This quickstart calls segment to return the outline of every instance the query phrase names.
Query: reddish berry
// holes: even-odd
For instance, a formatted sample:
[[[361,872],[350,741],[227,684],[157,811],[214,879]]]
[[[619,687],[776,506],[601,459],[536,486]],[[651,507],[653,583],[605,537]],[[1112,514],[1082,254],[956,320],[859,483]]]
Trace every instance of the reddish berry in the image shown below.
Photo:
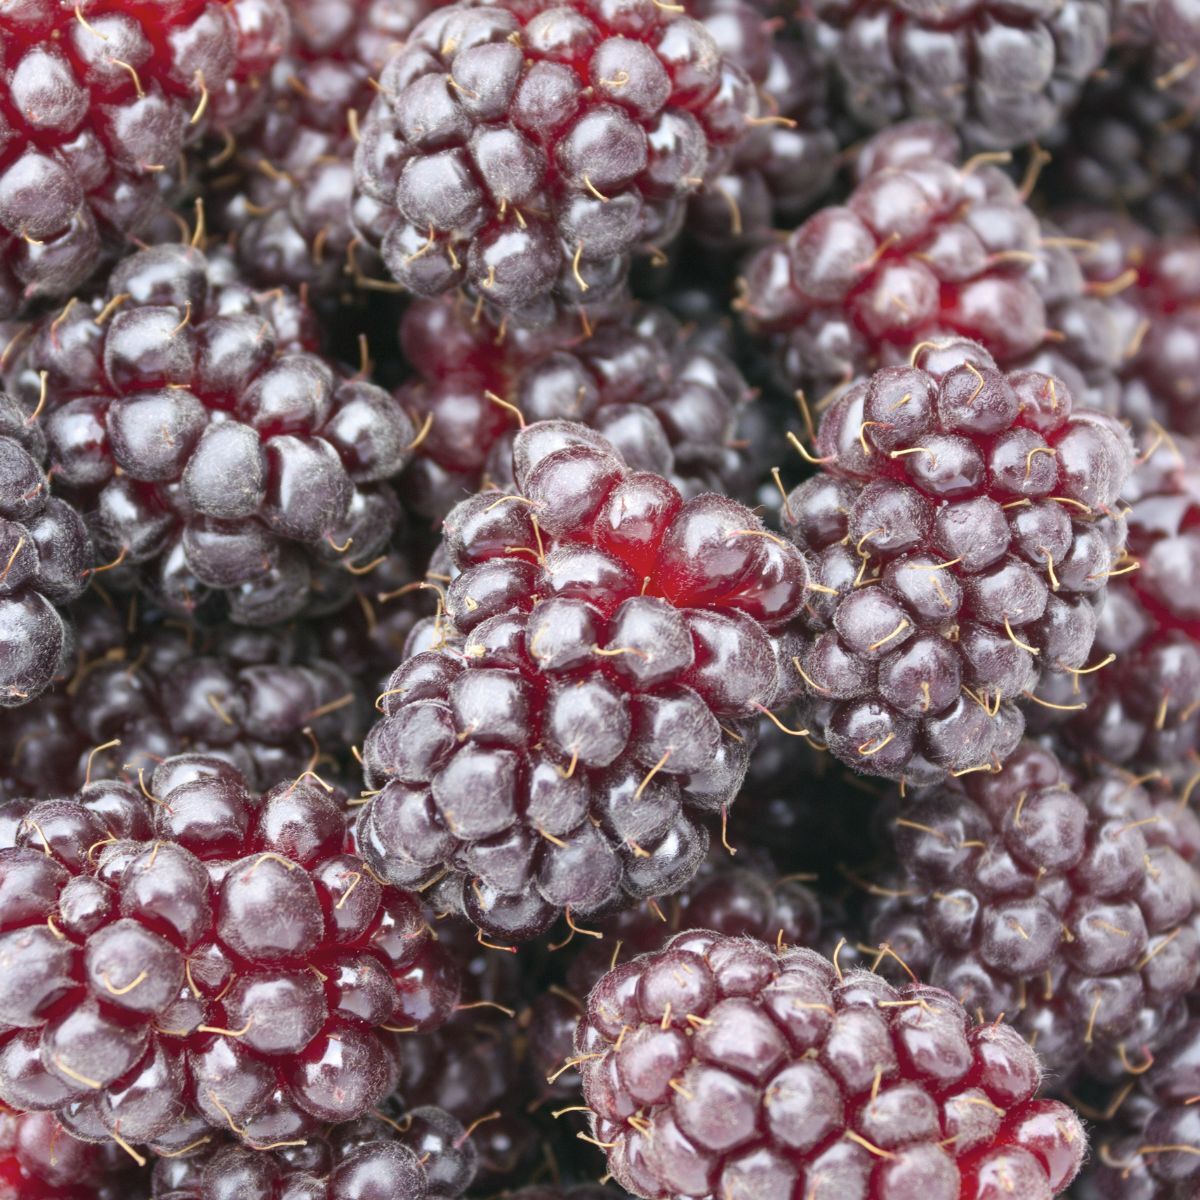
[[[123,1200],[138,1193],[133,1160],[114,1143],[92,1145],[76,1139],[50,1113],[6,1114],[0,1114],[0,1194],[7,1200]]]

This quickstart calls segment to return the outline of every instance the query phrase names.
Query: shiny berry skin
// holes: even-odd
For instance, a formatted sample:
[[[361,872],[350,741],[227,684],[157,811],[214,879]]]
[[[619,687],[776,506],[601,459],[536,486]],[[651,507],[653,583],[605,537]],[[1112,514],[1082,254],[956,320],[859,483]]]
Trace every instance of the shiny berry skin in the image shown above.
[[[379,95],[368,113],[355,159],[355,222],[365,241],[378,248],[390,273],[409,290],[428,297],[466,285],[476,296],[524,323],[543,323],[558,305],[591,307],[621,292],[630,256],[648,245],[663,247],[681,224],[687,198],[722,167],[758,108],[753,86],[738,66],[724,59],[704,26],[678,9],[644,0],[572,0],[556,5],[540,0],[502,0],[493,4],[443,6],[419,26],[381,74]]]
[[[884,840],[894,866],[875,902],[868,941],[888,943],[917,975],[959,996],[968,1010],[989,1021],[1002,1014],[1033,1043],[1060,1086],[1084,1069],[1113,1081],[1150,1059],[1186,1012],[1186,997],[1200,974],[1200,918],[1195,875],[1200,846],[1200,823],[1174,796],[1149,791],[1112,771],[1073,778],[1052,754],[1026,741],[997,775],[975,774],[885,811]]]
[[[1041,227],[1015,183],[998,166],[975,161],[960,166],[959,143],[949,129],[935,122],[911,121],[878,134],[862,147],[857,162],[858,183],[844,204],[821,208],[783,240],[764,248],[745,263],[739,304],[746,326],[775,349],[783,375],[792,386],[808,388],[815,396],[881,366],[906,362],[913,345],[958,334],[981,342],[1003,366],[1012,366],[1039,348],[1047,338],[1046,302],[1040,286]]]
[[[288,12],[281,0],[235,0],[227,4],[195,0],[136,6],[104,0],[88,0],[77,6],[17,0],[0,13],[0,40],[5,53],[0,105],[5,135],[0,151],[0,316],[11,316],[28,301],[67,299],[107,257],[120,252],[164,210],[163,197],[186,173],[184,149],[207,129],[232,135],[260,100],[260,81],[285,48],[290,34]]]
[[[229,258],[178,245],[159,245],[128,256],[113,272],[103,294],[43,318],[28,332],[8,374],[16,397],[32,409],[46,378],[45,427],[56,483],[88,506],[99,559],[118,564],[169,610],[188,615],[214,594],[238,624],[272,624],[307,610],[329,610],[349,595],[355,577],[345,569],[370,562],[385,544],[396,518],[396,500],[385,480],[405,464],[415,429],[397,403],[379,387],[340,373],[313,350],[312,315],[298,297],[281,289],[263,294],[240,282]]]
[[[543,331],[497,328],[477,316],[458,296],[412,302],[401,323],[401,343],[420,376],[401,390],[398,398],[419,424],[431,422],[408,471],[404,494],[416,509],[438,519],[465,495],[478,489],[483,477],[503,488],[511,482],[512,440],[522,422],[571,419],[595,429],[616,446],[630,466],[664,475],[687,495],[702,490],[729,490],[744,469],[744,456],[737,450],[738,417],[752,394],[738,367],[708,335],[708,329],[687,329],[662,308],[627,306],[616,317],[585,332],[571,319]]]
[[[843,969],[816,952],[694,930],[675,935],[664,949],[616,967],[593,988],[576,1042],[593,1136],[606,1147],[609,1169],[622,1186],[644,1200],[716,1200],[728,1196],[828,1196],[830,1200],[981,1200],[1002,1195],[1006,1179],[1015,1195],[1050,1198],[1061,1193],[1075,1176],[1086,1150],[1085,1132],[1073,1112],[1058,1102],[1035,1099],[1041,1072],[1037,1056],[1009,1025],[974,1023],[952,994],[911,982],[897,989],[867,971]]]
[[[360,858],[347,852],[342,796],[303,776],[255,797],[237,772],[219,759],[187,755],[167,759],[140,780],[146,792],[117,781],[94,781],[70,799],[44,801],[29,808],[15,828],[15,846],[0,851],[4,958],[16,964],[0,985],[0,1100],[17,1109],[54,1112],[75,1136],[102,1142],[111,1134],[166,1151],[190,1146],[212,1126],[235,1134],[252,1147],[305,1138],[324,1123],[357,1119],[394,1087],[397,1049],[388,1031],[432,1028],[449,1016],[458,1000],[458,970],[433,939],[416,896],[375,882]]]
[[[265,1152],[230,1141],[206,1145],[188,1156],[159,1159],[154,1168],[150,1200],[228,1200],[232,1197],[261,1200],[455,1200],[464,1193],[475,1175],[476,1153],[467,1133],[454,1117],[440,1109],[424,1107],[406,1111],[395,1121],[384,1112],[330,1129],[293,1146]]]
[[[953,773],[997,765],[1014,749],[1024,726],[1018,702],[1036,703],[1043,672],[1087,669],[1108,574],[1119,567],[1125,530],[1114,508],[1134,456],[1128,436],[1118,423],[1100,413],[1073,409],[1072,396],[1060,379],[1032,372],[1003,373],[980,345],[950,341],[916,348],[913,367],[887,367],[842,393],[822,418],[816,443],[823,470],[787,496],[781,515],[784,531],[811,556],[818,590],[801,621],[803,646],[794,664],[808,698],[805,718],[837,757],[857,771],[924,784]]]
[[[547,420],[521,430],[512,443],[513,492],[483,492],[459,504],[444,521],[445,546],[455,571],[440,618],[414,631],[410,657],[398,667],[378,701],[383,714],[362,747],[367,783],[379,793],[362,810],[357,829],[361,850],[383,877],[413,885],[440,876],[443,897],[493,937],[529,938],[563,912],[588,913],[626,899],[675,892],[694,875],[708,845],[702,815],[718,813],[735,798],[746,768],[757,716],[774,702],[781,683],[774,635],[804,603],[809,578],[802,556],[743,506],[712,493],[685,500],[659,475],[630,469],[612,445],[584,426]]]
[[[97,1147],[72,1137],[50,1112],[16,1115],[0,1113],[0,1194],[8,1200],[121,1200],[137,1194],[138,1183],[133,1161],[112,1142]]]
[[[42,692],[59,673],[71,651],[71,629],[65,606],[85,590],[92,568],[92,541],[80,512],[57,494],[45,469],[46,441],[41,425],[12,396],[0,391],[0,709],[21,706]]]
[[[1101,63],[1109,41],[1111,6],[1103,0],[1040,0],[1017,11],[991,0],[931,8],[901,0],[816,0],[809,33],[820,55],[838,74],[843,100],[856,119],[873,128],[888,126],[907,117],[936,117],[956,127],[973,148],[1007,149],[1034,139],[1049,129],[1074,104],[1085,82]]]

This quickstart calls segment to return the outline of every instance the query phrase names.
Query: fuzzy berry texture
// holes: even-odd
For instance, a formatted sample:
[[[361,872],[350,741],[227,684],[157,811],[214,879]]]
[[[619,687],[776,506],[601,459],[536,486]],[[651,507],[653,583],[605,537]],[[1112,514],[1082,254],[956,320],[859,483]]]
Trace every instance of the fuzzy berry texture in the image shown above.
[[[252,789],[267,789],[276,779],[297,777],[310,763],[326,777],[353,779],[349,747],[361,737],[363,716],[353,679],[336,664],[318,657],[312,631],[191,628],[139,613],[139,634],[129,637],[124,626],[125,612],[110,612],[98,602],[79,619],[79,665],[68,683],[23,708],[0,728],[0,789],[11,796],[67,795],[92,778],[123,778],[136,784],[138,768],[150,771],[165,758],[188,750],[224,760],[240,771]]]
[[[930,8],[905,0],[815,0],[810,35],[819,55],[837,72],[845,104],[860,122],[877,129],[909,117],[937,117],[957,127],[971,146],[992,150],[1010,148],[1033,140],[1053,126],[1076,102],[1085,82],[1100,65],[1108,46],[1111,8],[1104,0],[1038,0],[1017,10],[993,0]]]
[[[351,284],[369,270],[382,271],[355,242],[350,219],[355,136],[375,94],[369,83],[434,6],[429,0],[373,0],[361,4],[346,0],[295,0],[290,5],[294,34],[291,52],[273,68],[267,86],[266,111],[253,128],[237,136],[235,157],[223,156],[210,183],[221,195],[214,222],[234,236],[236,257],[246,276],[262,287],[311,285],[315,299]],[[233,186],[222,186],[231,174]]]
[[[140,584],[170,611],[191,615],[206,604],[241,624],[266,624],[338,606],[353,589],[353,571],[370,562],[386,544],[396,519],[397,500],[384,481],[406,462],[415,430],[397,403],[383,389],[336,369],[315,351],[310,314],[298,297],[282,290],[261,294],[239,280],[231,260],[184,246],[161,245],[130,255],[113,271],[105,293],[46,316],[28,330],[9,367],[9,384],[23,405],[40,407],[56,484],[86,507],[100,558],[121,571],[108,579]]]
[[[1056,728],[1078,752],[1139,771],[1159,771],[1183,785],[1196,770],[1200,753],[1200,446],[1194,439],[1160,432],[1143,436],[1150,443],[1122,493],[1129,539],[1128,553],[1139,568],[1114,581],[1098,622],[1094,657],[1105,664],[1099,671],[1046,677],[1040,693],[1061,706],[1036,713],[1040,727]]]
[[[1149,1069],[1136,1080],[1136,1086],[1122,1097],[1119,1090],[1111,1087],[1101,1101],[1103,1119],[1093,1132],[1096,1154],[1083,1173],[1076,1189],[1079,1200],[1189,1200],[1200,1186],[1200,1160],[1194,1150],[1200,1143],[1200,1110],[1194,1098],[1200,1094],[1200,1021],[1193,1018],[1159,1051]]]
[[[538,0],[504,0],[490,5],[447,5],[422,23],[381,75],[379,95],[369,111],[355,158],[355,219],[364,240],[380,249],[386,267],[402,285],[420,295],[434,295],[464,285],[487,303],[528,324],[544,321],[557,304],[592,307],[621,292],[631,253],[667,243],[683,222],[687,198],[723,167],[757,110],[755,87],[736,64],[725,60],[705,26],[676,7],[645,0],[575,0],[557,5]]]
[[[1147,7],[1150,25],[1150,39],[1158,87],[1169,92],[1186,111],[1193,112],[1200,99],[1200,72],[1196,69],[1200,58],[1200,12],[1186,0],[1151,0]],[[1137,12],[1140,6],[1134,3],[1132,11]]]
[[[728,167],[713,179],[690,201],[686,228],[706,246],[728,251],[763,244],[777,228],[793,229],[810,208],[832,186],[839,167],[842,141],[851,135],[832,100],[829,70],[801,37],[800,22],[769,21],[751,0],[702,0],[689,6],[690,14],[702,20],[725,57],[740,66],[758,90],[761,118],[745,132]]]
[[[134,1161],[114,1143],[94,1145],[76,1139],[49,1113],[29,1113],[20,1115],[0,1114],[0,1195],[7,1200],[125,1200],[140,1195]]]
[[[906,361],[913,345],[955,334],[976,339],[1000,362],[1009,367],[1040,348],[1047,338],[1047,319],[1041,267],[1042,229],[1019,188],[1000,167],[976,159],[960,165],[959,143],[947,126],[915,121],[896,126],[868,141],[857,158],[858,183],[843,204],[822,208],[782,240],[765,247],[746,263],[738,305],[750,332],[764,338],[776,353],[782,374],[791,386],[806,388],[816,396],[880,366]]]
[[[918,983],[896,988],[867,971],[845,971],[811,949],[776,949],[752,938],[727,938],[707,930],[677,934],[664,949],[615,968],[594,987],[576,1040],[593,1135],[607,1151],[609,1169],[624,1188],[646,1200],[721,1200],[725,1197],[810,1196],[815,1200],[976,1200],[1010,1195],[1048,1200],[1062,1192],[1078,1171],[1086,1146],[1084,1131],[1073,1111],[1058,1102],[1034,1099],[1040,1080],[1039,1059],[1016,1032],[1004,1023],[975,1024],[951,994]]]
[[[1200,849],[1200,823],[1174,794],[1148,790],[1113,772],[1073,778],[1050,752],[1026,742],[997,775],[976,774],[903,805],[884,827],[885,850],[896,866],[876,902],[869,940],[888,943],[917,975],[952,992],[983,1021],[1003,1014],[1028,1038],[1062,1083],[1081,1068],[1117,1081],[1151,1061],[1161,1041],[1178,1025],[1200,969],[1200,913],[1196,890],[1196,864]]]
[[[475,1176],[476,1154],[466,1131],[454,1117],[439,1108],[422,1107],[407,1111],[395,1121],[382,1111],[354,1122],[339,1125],[296,1146],[272,1152],[257,1151],[235,1142],[208,1144],[189,1156],[159,1159],[155,1165],[150,1200],[374,1200],[455,1200],[465,1192]]]
[[[577,421],[597,430],[618,449],[630,467],[667,476],[685,493],[731,489],[745,472],[744,456],[738,450],[738,417],[752,394],[737,365],[703,328],[686,328],[662,308],[626,306],[614,320],[586,329],[568,320],[545,332],[493,327],[458,296],[413,302],[401,322],[401,345],[420,377],[399,392],[400,401],[425,431],[407,474],[405,495],[419,512],[440,519],[465,495],[477,491],[483,478],[502,488],[511,485],[512,439],[524,423],[554,419]]]
[[[306,777],[253,796],[238,773],[219,760],[193,755],[168,759],[140,780],[146,792],[117,781],[94,782],[69,799],[45,801],[29,810],[16,828],[15,846],[0,851],[0,956],[6,964],[0,989],[0,1099],[17,1110],[52,1111],[78,1136],[179,1150],[221,1128],[254,1147],[300,1144],[324,1124],[358,1118],[393,1090],[397,1069],[390,1031],[432,1028],[448,1017],[459,998],[458,970],[437,945],[415,896],[378,883],[359,857],[346,852],[346,823],[339,799]]]
[[[367,784],[378,793],[362,811],[357,833],[362,851],[385,878],[411,884],[442,877],[439,894],[496,937],[526,938],[545,929],[559,912],[590,913],[614,903],[673,892],[695,875],[709,842],[702,815],[719,813],[735,798],[746,769],[758,715],[774,703],[782,688],[775,635],[803,605],[808,581],[804,560],[791,544],[768,532],[748,508],[709,493],[686,500],[660,475],[630,469],[613,446],[585,426],[550,421],[528,426],[513,439],[511,492],[484,492],[460,504],[445,520],[446,550],[457,574],[445,593],[444,610],[422,635],[428,647],[399,666],[378,702],[384,714],[363,745]]]
[[[1017,701],[1035,702],[1043,672],[1087,670],[1107,579],[1121,559],[1125,528],[1113,509],[1132,464],[1132,445],[1120,425],[1100,413],[1073,409],[1072,397],[1060,380],[1034,372],[1003,373],[980,345],[954,341],[918,347],[911,366],[886,368],[844,392],[826,412],[815,440],[823,470],[787,496],[780,516],[785,531],[811,558],[817,583],[801,622],[804,646],[793,664],[807,691],[806,719],[837,757],[859,772],[926,784],[952,773],[998,765],[1014,749],[1024,727]]]
[[[40,425],[12,396],[0,391],[0,709],[23,705],[41,693],[59,673],[71,651],[71,628],[64,606],[83,592],[92,573],[92,544],[85,522],[77,509],[53,492],[45,466],[48,446]]]
[[[171,0],[162,4],[132,6],[110,0],[87,0],[76,6],[18,0],[0,13],[0,43],[4,49],[0,120],[6,133],[0,151],[0,316],[10,316],[31,301],[67,298],[94,272],[108,252],[119,252],[163,210],[163,194],[181,181],[185,147],[206,129],[232,131],[259,100],[262,78],[286,47],[290,34],[287,8],[278,0]]]

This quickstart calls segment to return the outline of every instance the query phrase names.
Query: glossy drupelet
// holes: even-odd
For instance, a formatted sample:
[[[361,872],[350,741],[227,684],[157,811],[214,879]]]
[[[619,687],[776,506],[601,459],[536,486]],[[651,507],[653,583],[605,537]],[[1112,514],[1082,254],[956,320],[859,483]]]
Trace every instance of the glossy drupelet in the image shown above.
[[[147,1143],[162,1153],[183,1150],[220,1128],[256,1147],[304,1141],[326,1123],[357,1119],[386,1096],[396,1081],[398,1048],[389,1031],[432,1028],[448,1017],[459,999],[458,969],[436,943],[416,896],[376,882],[359,856],[348,853],[343,798],[307,775],[254,796],[237,772],[219,760],[193,755],[167,759],[133,787],[113,780],[91,783],[72,798],[45,801],[27,810],[15,827],[15,847],[0,850],[0,953],[10,965],[0,984],[0,1100],[17,1109],[54,1112],[73,1133],[86,1139]]]
[[[418,295],[434,295],[465,285],[480,299],[525,323],[542,323],[558,305],[591,307],[621,293],[631,253],[665,245],[682,224],[687,198],[722,170],[758,108],[754,87],[739,66],[723,59],[709,31],[678,7],[647,0],[571,0],[557,5],[540,0],[500,0],[492,4],[444,6],[423,22],[381,74],[379,95],[365,120],[355,162],[355,221],[366,242],[377,247],[396,280]]]
[[[917,983],[896,988],[867,971],[846,971],[811,949],[778,949],[751,938],[726,938],[706,930],[678,934],[664,949],[616,967],[593,988],[576,1043],[593,1135],[607,1151],[609,1169],[624,1188],[647,1200],[804,1196],[819,1200],[987,1200],[1005,1195],[1044,1200],[1061,1193],[1078,1171],[1086,1146],[1083,1128],[1069,1107],[1035,1097],[1041,1078],[1037,1057],[1010,1025],[974,1023],[950,993]]]
[[[359,847],[383,877],[411,884],[439,878],[439,896],[495,937],[527,938],[545,929],[559,912],[586,914],[618,902],[670,893],[694,876],[708,844],[703,815],[719,813],[736,797],[752,747],[756,718],[782,694],[775,637],[805,600],[808,579],[803,557],[741,504],[707,493],[686,501],[664,477],[630,469],[610,444],[586,427],[550,420],[528,426],[513,439],[513,493],[484,492],[461,503],[445,520],[445,545],[457,576],[445,591],[444,612],[415,642],[426,649],[399,665],[378,702],[384,715],[362,747],[368,786],[377,792],[358,820]]]
[[[1146,446],[1121,496],[1127,508],[1128,554],[1138,568],[1110,584],[1108,599],[1099,617],[1093,658],[1106,665],[1085,675],[1046,676],[1040,693],[1063,707],[1037,713],[1037,727],[1053,729],[1080,753],[1134,770],[1160,772],[1184,788],[1200,766],[1200,445],[1196,440],[1158,430],[1141,437]]]
[[[189,615],[208,600],[241,624],[273,624],[306,610],[329,611],[349,596],[355,576],[386,545],[397,516],[397,500],[385,481],[406,463],[415,429],[396,401],[379,387],[341,372],[317,353],[311,313],[297,296],[282,289],[261,293],[240,281],[230,258],[181,245],[159,245],[128,256],[113,272],[104,293],[44,317],[21,334],[6,373],[13,392],[31,411],[45,392],[41,416],[57,486],[87,505],[98,556],[141,585],[167,609]]]
[[[67,298],[82,285],[108,255],[118,254],[164,210],[164,194],[177,187],[189,170],[184,149],[207,129],[230,136],[261,101],[260,81],[288,46],[288,7],[279,0],[169,0],[165,3],[132,5],[111,0],[88,0],[76,5],[17,0],[0,12],[0,43],[5,51],[0,91],[0,287],[0,316],[10,316],[29,301]]]
[[[0,709],[23,705],[41,693],[62,670],[72,648],[71,625],[64,606],[85,590],[93,568],[91,539],[81,514],[53,490],[45,465],[48,450],[41,425],[11,396],[0,390]]]
[[[1029,142],[1051,128],[1073,106],[1089,76],[1099,67],[1109,43],[1111,7],[1109,0],[1037,0],[1018,9],[992,0],[963,0],[946,6],[929,6],[907,0],[816,0],[806,29],[821,59],[837,72],[844,103],[858,120],[875,129],[912,117],[935,117],[954,125],[974,148],[1007,149]]]
[[[1025,724],[1018,703],[1036,704],[1042,674],[1089,669],[1100,601],[1111,572],[1120,569],[1125,530],[1115,505],[1133,461],[1133,446],[1116,420],[1074,406],[1062,380],[1032,372],[1002,373],[981,346],[951,341],[916,348],[912,366],[886,368],[842,393],[824,415],[815,442],[823,470],[786,496],[780,518],[785,533],[810,556],[817,587],[800,622],[804,644],[792,664],[808,695],[803,717],[834,754],[858,772],[926,784],[953,773],[999,764],[1015,747]]]
[[[512,438],[523,424],[550,419],[577,421],[597,430],[618,449],[631,467],[665,475],[688,495],[701,490],[730,491],[748,471],[738,447],[738,419],[752,392],[712,329],[685,327],[662,308],[627,305],[614,318],[586,331],[569,318],[550,330],[532,332],[493,326],[457,296],[413,302],[401,324],[401,345],[419,377],[398,393],[402,404],[422,427],[429,422],[407,473],[404,495],[419,511],[440,519],[465,495],[477,491],[483,478],[503,488],[511,484]]]
[[[1174,794],[1149,790],[1113,771],[1073,777],[1048,750],[1026,741],[998,775],[977,774],[882,812],[884,854],[895,866],[881,879],[868,940],[888,943],[918,977],[948,989],[984,1021],[1002,1014],[1033,1043],[1060,1086],[1083,1070],[1113,1081],[1143,1068],[1186,1016],[1186,998],[1200,971],[1200,893],[1197,886],[1200,825]]]
[[[353,1123],[341,1124],[302,1143],[273,1152],[257,1151],[231,1141],[207,1145],[187,1157],[158,1159],[154,1171],[151,1200],[391,1200],[455,1200],[470,1187],[476,1168],[476,1154],[467,1131],[449,1114],[438,1108],[420,1107],[392,1117],[382,1110]]]
[[[0,1117],[0,1195],[7,1200],[132,1200],[145,1194],[145,1177],[139,1177],[134,1161],[114,1143],[97,1146],[74,1139],[50,1113],[33,1113],[18,1115],[3,1113]]]
[[[1005,367],[1015,365],[1045,344],[1048,326],[1043,271],[1043,231],[1024,194],[1010,176],[984,156],[962,163],[958,140],[950,129],[934,121],[911,121],[876,135],[861,148],[856,164],[857,184],[844,203],[821,208],[785,238],[764,248],[746,262],[738,304],[748,329],[773,347],[785,382],[819,397],[829,389],[881,366],[906,361],[914,344],[955,334],[979,340]]]

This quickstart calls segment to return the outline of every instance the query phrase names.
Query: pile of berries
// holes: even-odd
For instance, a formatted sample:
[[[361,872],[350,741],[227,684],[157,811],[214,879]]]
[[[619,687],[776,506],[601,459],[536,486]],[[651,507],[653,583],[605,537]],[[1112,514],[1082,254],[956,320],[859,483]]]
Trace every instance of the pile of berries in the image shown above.
[[[0,0],[0,1200],[1196,1200],[1200,1183],[1200,24],[1195,0],[982,0],[942,6],[887,0]]]

